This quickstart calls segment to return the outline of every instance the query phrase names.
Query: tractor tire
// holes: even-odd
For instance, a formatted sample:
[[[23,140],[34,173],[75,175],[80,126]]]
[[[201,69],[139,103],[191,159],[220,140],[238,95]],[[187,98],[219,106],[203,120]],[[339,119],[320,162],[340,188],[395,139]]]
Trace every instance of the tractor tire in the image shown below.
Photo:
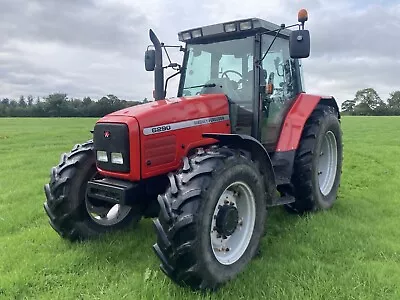
[[[88,181],[94,178],[101,178],[97,172],[93,147],[93,143],[91,140],[83,144],[78,144],[73,148],[71,152],[62,154],[60,163],[51,169],[50,182],[44,186],[45,194],[47,199],[44,204],[44,208],[49,218],[49,222],[52,228],[63,238],[73,241],[81,241],[101,236],[102,234],[127,227],[132,222],[139,222],[141,215],[133,207],[115,205],[102,202],[97,202],[93,199],[89,199],[86,195],[86,186]]]
[[[301,214],[314,211],[330,209],[335,203],[339,189],[342,170],[343,151],[342,134],[338,117],[338,113],[333,107],[324,105],[318,105],[305,124],[295,157],[292,181],[294,188],[296,201],[286,206],[289,211]]]
[[[246,266],[258,252],[260,241],[263,236],[266,217],[266,203],[264,182],[256,163],[243,153],[224,147],[214,146],[207,150],[197,149],[197,153],[189,157],[185,157],[183,167],[174,174],[169,174],[170,184],[165,193],[158,197],[161,209],[159,217],[153,221],[157,234],[157,243],[153,245],[153,249],[161,261],[160,268],[172,281],[181,286],[189,287],[194,290],[215,290],[244,270]]]

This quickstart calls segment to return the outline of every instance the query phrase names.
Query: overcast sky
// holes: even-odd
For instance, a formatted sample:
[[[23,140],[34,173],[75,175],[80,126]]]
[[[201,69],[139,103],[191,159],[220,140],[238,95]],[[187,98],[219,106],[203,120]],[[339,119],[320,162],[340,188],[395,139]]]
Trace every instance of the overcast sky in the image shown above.
[[[18,98],[21,94],[41,97],[53,92],[65,92],[71,97],[90,96],[95,99],[111,93],[123,99],[141,100],[145,97],[151,98],[153,87],[153,74],[144,70],[143,54],[149,42],[148,29],[153,28],[162,41],[169,44],[178,44],[177,32],[186,29],[240,18],[259,17],[278,24],[282,23],[291,24],[296,22],[298,8],[308,8],[309,20],[306,26],[311,32],[311,56],[304,60],[306,87],[307,92],[335,96],[339,102],[352,98],[358,89],[374,87],[385,101],[390,92],[400,88],[400,0],[268,0],[264,1],[256,0],[134,0],[0,0],[0,97]],[[176,95],[176,90],[172,85],[167,96]]]

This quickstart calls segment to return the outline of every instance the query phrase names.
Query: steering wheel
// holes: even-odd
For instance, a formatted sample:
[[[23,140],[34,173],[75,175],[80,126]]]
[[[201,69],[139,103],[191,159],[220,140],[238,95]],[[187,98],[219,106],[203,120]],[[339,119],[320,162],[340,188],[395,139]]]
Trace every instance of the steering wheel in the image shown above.
[[[242,74],[241,74],[238,72],[234,70],[227,70],[223,72],[221,76],[221,78],[225,76],[230,80],[231,80],[227,74],[227,73],[232,72],[230,73],[234,73],[238,75],[242,78],[243,78]]]

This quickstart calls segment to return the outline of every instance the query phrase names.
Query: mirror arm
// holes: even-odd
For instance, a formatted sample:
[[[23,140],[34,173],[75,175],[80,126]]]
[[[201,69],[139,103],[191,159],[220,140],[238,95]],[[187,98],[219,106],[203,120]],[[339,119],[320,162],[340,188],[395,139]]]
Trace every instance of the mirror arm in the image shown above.
[[[168,51],[165,49],[168,47],[163,44],[165,43],[161,43],[161,47],[164,49],[164,53],[165,52],[170,64],[172,63],[172,62],[169,55]]]
[[[280,28],[269,32],[273,33],[271,32],[276,32],[276,33],[273,40],[269,46],[263,57],[258,61],[257,62],[257,63],[259,66],[264,59],[271,48],[280,32],[285,29],[291,28],[297,26],[300,28],[300,24],[298,23],[294,24],[288,26],[285,26],[285,24],[281,24]],[[304,22],[303,25],[304,27]]]
[[[181,73],[181,70],[179,70],[179,71],[175,73],[168,77],[165,84],[164,97],[164,98],[166,97],[168,82],[170,79]]]

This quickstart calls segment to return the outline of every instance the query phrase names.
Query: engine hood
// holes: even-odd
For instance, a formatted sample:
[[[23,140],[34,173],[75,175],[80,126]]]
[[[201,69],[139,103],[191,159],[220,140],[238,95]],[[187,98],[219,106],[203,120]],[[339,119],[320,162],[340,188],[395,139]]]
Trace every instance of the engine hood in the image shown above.
[[[132,117],[136,118],[141,128],[160,125],[164,124],[196,119],[200,118],[224,115],[229,115],[229,109],[227,97],[223,94],[208,94],[189,97],[182,97],[170,99],[160,100],[134,106],[111,113],[100,119],[98,122],[114,122],[121,117]]]

